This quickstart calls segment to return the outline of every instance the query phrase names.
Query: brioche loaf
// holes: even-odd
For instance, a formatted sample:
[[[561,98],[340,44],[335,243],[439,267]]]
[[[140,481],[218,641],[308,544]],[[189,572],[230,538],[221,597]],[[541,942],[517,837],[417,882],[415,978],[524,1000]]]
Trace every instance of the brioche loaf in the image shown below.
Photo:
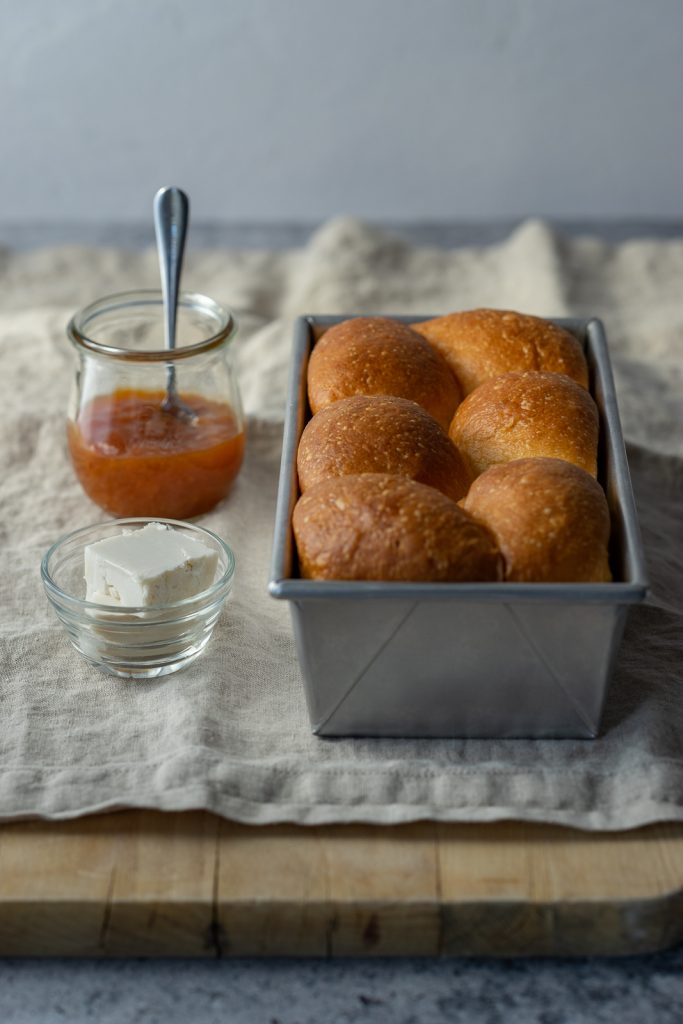
[[[470,478],[460,454],[437,421],[423,408],[414,402],[393,396],[353,396],[336,402],[316,414],[305,427],[298,447],[297,464],[300,488],[303,493],[322,480],[333,477],[380,472],[400,475],[434,487],[455,501],[462,497],[468,489]]]
[[[489,531],[472,519],[447,497],[433,488],[403,477],[386,474],[363,474],[328,479],[313,486],[301,496],[294,509],[293,526],[302,577],[323,580],[457,581],[476,580],[490,581],[502,579],[502,559]]]
[[[450,427],[449,436],[461,453],[473,477],[477,476],[491,465],[521,458],[544,456],[564,459],[579,466],[594,476],[597,472],[598,414],[596,405],[588,392],[565,375],[546,372],[531,371],[522,373],[508,373],[485,382],[467,396],[457,410]]]
[[[595,479],[582,469],[563,460],[551,458],[534,458],[514,461],[491,467],[475,480],[461,506],[477,520],[488,527],[496,539],[504,558],[506,580],[521,582],[607,582],[611,580],[607,547],[610,529],[610,515],[604,492]]]
[[[313,348],[308,365],[308,394],[310,406],[314,414],[336,401],[354,395],[393,395],[414,401],[428,411],[446,430],[461,396],[458,384],[442,355],[418,334],[402,323],[381,317],[357,317],[332,326],[322,336]]]
[[[584,387],[588,388],[588,373],[586,361],[579,343],[571,333],[545,319],[515,312],[491,309],[477,309],[469,311],[458,312],[412,325],[413,330],[427,339],[446,359],[466,395],[490,378],[506,373],[538,370],[566,374]]]
[[[476,310],[427,321],[412,329],[382,317],[359,317],[330,327],[317,342],[309,359],[308,394],[313,415],[302,435],[296,460],[302,494],[293,512],[293,526],[301,574],[312,579],[423,581],[607,582],[611,579],[608,558],[610,515],[604,493],[596,480],[599,416],[588,390],[588,371],[580,344],[567,331],[539,318],[504,311]],[[467,397],[461,402],[456,374]],[[450,422],[448,438],[441,429]],[[475,477],[465,497],[455,505]]]

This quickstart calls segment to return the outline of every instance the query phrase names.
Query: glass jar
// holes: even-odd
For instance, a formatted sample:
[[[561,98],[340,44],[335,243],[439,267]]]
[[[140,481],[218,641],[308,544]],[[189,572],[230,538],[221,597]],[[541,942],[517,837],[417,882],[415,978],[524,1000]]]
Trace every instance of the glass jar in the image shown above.
[[[149,290],[123,293],[100,299],[73,315],[66,331],[77,352],[78,363],[68,411],[67,434],[69,452],[77,476],[87,496],[113,516],[141,516],[188,519],[208,511],[226,496],[242,464],[245,440],[243,412],[228,347],[237,330],[234,315],[211,299],[199,294],[182,293],[179,299],[175,350],[165,350],[162,292]]]

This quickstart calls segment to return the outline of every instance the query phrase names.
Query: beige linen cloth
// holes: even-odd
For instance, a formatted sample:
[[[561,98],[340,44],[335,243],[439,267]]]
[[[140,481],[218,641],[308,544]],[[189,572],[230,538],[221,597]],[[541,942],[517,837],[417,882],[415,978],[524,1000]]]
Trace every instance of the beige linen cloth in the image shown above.
[[[82,495],[66,457],[64,417],[72,363],[63,328],[72,310],[98,296],[130,287],[154,287],[158,279],[155,254],[73,247],[0,255],[0,421],[2,565],[0,576],[0,816],[60,818],[125,806],[171,809],[205,808],[245,822],[397,822],[426,818],[453,822],[512,818],[561,823],[592,829],[621,829],[659,820],[683,819],[683,241],[632,241],[612,246],[590,238],[565,239],[538,222],[525,223],[500,245],[451,251],[415,247],[350,219],[325,224],[302,250],[287,252],[206,252],[190,255],[184,283],[234,307],[242,320],[235,352],[249,423],[248,458],[231,498],[202,521],[232,543],[239,562],[234,593],[203,656],[184,672],[153,682],[123,682],[89,667],[69,645],[42,592],[38,567],[43,552],[60,534],[105,517]],[[606,321],[653,587],[648,604],[632,612],[611,688],[601,736],[595,741],[317,739],[310,733],[287,608],[266,594],[292,318],[299,313],[437,313],[478,305],[516,308],[542,315],[597,314]]]

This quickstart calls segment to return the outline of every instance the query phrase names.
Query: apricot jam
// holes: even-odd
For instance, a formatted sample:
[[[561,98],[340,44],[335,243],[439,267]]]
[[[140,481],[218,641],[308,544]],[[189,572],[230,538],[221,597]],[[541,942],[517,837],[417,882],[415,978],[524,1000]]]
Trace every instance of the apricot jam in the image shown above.
[[[76,422],[68,421],[67,432],[69,450],[76,473],[84,490],[93,501],[113,516],[155,516],[178,519],[188,519],[208,511],[226,496],[242,464],[245,440],[238,418],[230,405],[192,394],[181,394],[182,401],[194,412],[194,419],[188,420],[161,408],[166,392],[129,389],[119,389],[110,394],[97,396],[81,408]]]

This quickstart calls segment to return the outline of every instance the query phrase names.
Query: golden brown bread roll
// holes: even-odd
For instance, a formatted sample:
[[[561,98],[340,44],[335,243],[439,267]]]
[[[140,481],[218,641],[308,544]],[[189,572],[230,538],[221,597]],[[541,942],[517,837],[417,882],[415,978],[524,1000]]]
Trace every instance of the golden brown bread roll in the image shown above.
[[[446,430],[461,396],[458,384],[443,357],[423,338],[403,323],[380,317],[358,317],[330,327],[313,348],[308,367],[308,395],[313,414],[341,399],[354,395],[389,394],[415,401],[429,412]]]
[[[502,579],[502,559],[490,533],[461,510],[455,503],[435,489],[400,476],[385,474],[363,474],[328,479],[311,487],[299,500],[293,512],[293,525],[302,577],[323,580],[453,581],[479,580],[490,581]]]
[[[443,355],[460,383],[464,394],[468,394],[487,380],[504,373],[537,370],[566,374],[584,387],[588,388],[588,369],[581,345],[570,332],[544,319],[511,311],[488,309],[476,309],[470,311],[458,312],[413,325],[413,330],[422,335]]]
[[[470,476],[458,451],[437,421],[422,407],[411,401],[393,396],[353,396],[334,403],[316,414],[305,427],[298,447],[297,462],[300,488],[303,492],[319,481],[333,477],[380,472],[400,475],[434,487],[455,501],[465,495],[470,483]]]
[[[516,459],[543,456],[566,459],[595,476],[597,472],[597,450],[599,421],[597,408],[589,393],[568,377],[560,374],[530,371],[523,373],[509,373],[487,381],[469,395],[458,408],[451,424],[449,435],[463,457],[474,478],[492,465]]]
[[[582,469],[563,460],[548,458],[535,458],[514,461],[492,467],[475,480],[461,506],[493,533],[505,559],[505,580],[523,582],[607,582],[611,580],[607,547],[610,530],[610,516],[605,496],[598,482]]]

